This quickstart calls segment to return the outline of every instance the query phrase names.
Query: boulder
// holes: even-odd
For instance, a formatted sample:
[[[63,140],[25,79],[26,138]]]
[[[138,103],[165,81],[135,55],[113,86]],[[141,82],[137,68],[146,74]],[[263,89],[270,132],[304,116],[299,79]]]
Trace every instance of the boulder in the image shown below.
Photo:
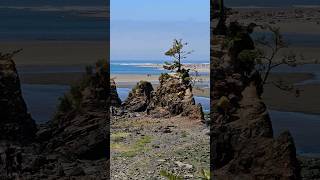
[[[152,84],[149,82],[145,81],[141,81],[137,83],[137,85],[131,90],[133,91],[129,92],[128,98],[125,100],[122,106],[126,109],[133,112],[145,112],[150,102],[151,97],[151,93],[153,90]]]

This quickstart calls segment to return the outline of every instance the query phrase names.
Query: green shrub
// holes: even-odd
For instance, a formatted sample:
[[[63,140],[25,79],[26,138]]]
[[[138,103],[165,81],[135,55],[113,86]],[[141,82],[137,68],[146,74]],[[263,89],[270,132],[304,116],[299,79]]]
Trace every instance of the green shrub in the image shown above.
[[[59,103],[58,107],[58,111],[61,112],[67,112],[73,109],[72,101],[68,95],[64,95],[63,97],[59,98],[60,103]]]
[[[75,84],[77,85],[72,85],[70,90],[70,94],[72,99],[72,103],[74,107],[74,109],[80,110],[78,109],[80,109],[80,105],[82,100],[82,92],[81,92],[82,90],[79,85]]]
[[[93,67],[90,65],[86,66],[85,69],[86,75],[91,76],[93,73]]]
[[[170,75],[167,73],[161,73],[161,75],[159,77],[159,81],[162,82],[170,78]]]

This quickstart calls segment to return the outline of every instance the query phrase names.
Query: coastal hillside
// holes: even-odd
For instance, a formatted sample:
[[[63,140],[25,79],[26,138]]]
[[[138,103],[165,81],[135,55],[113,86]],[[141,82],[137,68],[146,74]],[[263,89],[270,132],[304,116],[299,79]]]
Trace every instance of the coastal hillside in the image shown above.
[[[307,88],[297,83],[295,79],[302,81],[309,75],[315,79],[316,74],[313,70],[294,71],[295,68],[308,67],[304,64],[312,63],[316,70],[317,64],[308,58],[300,58],[296,55],[284,55],[282,50],[287,48],[286,38],[288,34],[282,35],[282,28],[281,23],[287,23],[290,18],[284,14],[288,12],[298,15],[300,10],[279,12],[283,9],[271,9],[261,13],[271,17],[274,21],[262,22],[264,19],[256,19],[254,9],[248,8],[240,12],[234,11],[226,12],[216,8],[217,16],[212,19],[211,60],[211,121],[211,174],[213,179],[319,179],[319,173],[315,167],[319,160],[315,157],[305,158],[301,152],[309,150],[302,148],[301,138],[310,129],[302,126],[308,124],[311,120],[307,118],[302,118],[295,122],[293,116],[289,116],[290,112],[279,117],[273,109],[310,112],[316,106],[306,106],[309,102],[305,101],[306,95],[302,95]],[[265,32],[272,38],[268,38],[259,37],[261,32]],[[291,128],[297,126],[296,122],[300,124],[298,128]],[[316,146],[311,142],[310,142],[310,147]],[[315,96],[314,92],[307,96]],[[288,122],[281,124],[286,118]],[[287,67],[291,71],[284,71]],[[300,103],[289,104],[296,101]],[[305,109],[299,108],[304,105]],[[296,139],[300,140],[297,145]]]
[[[211,115],[212,122],[211,131],[211,152],[212,156],[211,160],[213,179],[229,179],[238,178],[247,179],[262,178],[299,179],[300,175],[299,168],[294,142],[289,132],[283,133],[277,138],[273,138],[273,131],[271,121],[265,105],[261,99],[261,95],[263,91],[261,84],[262,79],[260,73],[254,70],[252,65],[248,64],[253,62],[238,59],[240,53],[248,49],[253,50],[254,48],[251,38],[249,38],[246,28],[235,23],[229,26],[231,36],[237,34],[242,38],[236,40],[230,48],[225,49],[221,46],[227,37],[222,35],[216,36],[213,40],[212,72],[211,77],[213,81],[212,87],[211,102],[214,109]]]
[[[1,133],[1,157],[6,163],[0,166],[1,177],[5,179],[14,179],[18,178],[29,179],[68,179],[72,178],[81,179],[108,179],[108,170],[107,166],[109,157],[108,146],[108,123],[109,115],[107,106],[109,88],[106,74],[104,69],[106,68],[105,63],[97,64],[97,70],[85,75],[79,83],[68,93],[61,99],[61,103],[54,118],[46,124],[36,126],[28,113],[22,97],[21,92],[18,73],[15,69],[15,65],[11,57],[8,59],[1,60],[1,84],[6,93],[1,95],[1,100],[10,97],[9,101],[2,101],[2,105],[7,111],[1,115],[4,124],[8,127],[6,133]],[[16,93],[16,96],[10,96],[10,93]],[[18,132],[11,132],[10,127],[16,131]]]

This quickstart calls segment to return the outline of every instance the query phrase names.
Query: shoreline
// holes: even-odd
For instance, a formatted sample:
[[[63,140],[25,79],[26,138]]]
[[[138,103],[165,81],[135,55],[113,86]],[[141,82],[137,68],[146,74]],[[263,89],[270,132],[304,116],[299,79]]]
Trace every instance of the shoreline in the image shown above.
[[[265,85],[265,92],[263,96],[263,99],[267,106],[269,110],[273,110],[289,112],[296,112],[308,114],[320,114],[320,105],[314,95],[315,94],[320,91],[320,84],[307,84],[303,85],[298,85],[302,92],[300,97],[296,98],[294,94],[282,91],[272,85]],[[59,85],[70,85],[74,83],[81,78],[83,73],[53,73],[49,74],[20,74],[21,83],[26,84],[44,84],[48,85],[52,84]],[[315,76],[309,73],[276,73],[270,76],[270,80],[275,80],[279,78],[284,78],[287,82],[292,83],[297,83],[311,79]],[[143,80],[148,80],[146,75],[128,75],[121,75],[123,81],[119,83],[119,79],[116,79],[117,87],[120,88],[132,88],[138,81]],[[205,97],[209,98],[210,94],[209,88],[201,89],[194,88],[193,92],[195,96]],[[155,89],[156,87],[158,75],[154,75],[150,77],[152,77],[154,81],[152,83]],[[111,77],[115,76],[111,73]],[[201,85],[200,88],[204,88]]]
[[[186,63],[181,67],[185,67],[184,68],[196,71],[199,73],[203,72],[208,73],[210,73],[210,63],[199,63],[201,64],[197,63]],[[137,65],[137,67],[141,67],[156,68],[162,70],[164,70],[163,65],[164,64],[143,64],[141,65]]]

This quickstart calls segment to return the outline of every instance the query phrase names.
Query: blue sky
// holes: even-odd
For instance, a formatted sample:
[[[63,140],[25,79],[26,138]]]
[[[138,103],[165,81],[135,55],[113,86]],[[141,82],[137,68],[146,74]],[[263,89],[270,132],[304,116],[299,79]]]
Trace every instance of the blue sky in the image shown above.
[[[320,1],[318,0],[225,0],[226,5],[229,6],[266,6],[277,7],[281,6],[281,7],[285,6],[300,5],[319,5],[320,3]]]
[[[189,43],[188,50],[194,50],[194,52],[188,59],[192,61],[209,61],[210,46],[209,42],[210,40],[209,25],[210,7],[209,0],[111,0],[111,61],[122,60],[162,60],[169,60],[163,54],[171,45],[174,38],[180,39],[180,38]]]

